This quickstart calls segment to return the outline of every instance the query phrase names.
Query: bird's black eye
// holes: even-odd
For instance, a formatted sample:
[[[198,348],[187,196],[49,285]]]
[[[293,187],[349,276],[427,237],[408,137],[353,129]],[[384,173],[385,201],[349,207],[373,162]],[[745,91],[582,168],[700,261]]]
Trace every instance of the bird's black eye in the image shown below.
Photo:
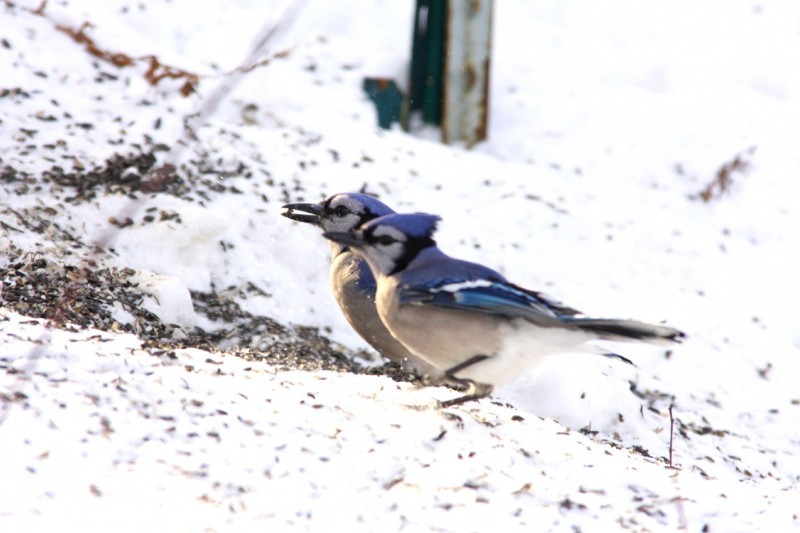
[[[350,214],[350,210],[345,206],[343,205],[339,205],[334,211],[334,213],[339,217],[344,217]]]
[[[382,235],[376,239],[376,242],[381,245],[390,245],[396,242],[397,242],[396,239],[388,235]]]

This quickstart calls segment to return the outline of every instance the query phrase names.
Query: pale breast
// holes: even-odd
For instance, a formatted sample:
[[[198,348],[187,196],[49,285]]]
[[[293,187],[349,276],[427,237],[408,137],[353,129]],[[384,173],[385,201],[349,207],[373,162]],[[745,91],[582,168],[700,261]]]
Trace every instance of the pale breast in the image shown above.
[[[397,298],[396,283],[391,279],[389,283],[382,283],[377,296],[379,313],[393,335],[412,351],[440,370],[446,370],[476,355],[494,356],[503,344],[499,329],[503,321],[494,317],[467,312],[462,312],[409,304],[401,306]]]

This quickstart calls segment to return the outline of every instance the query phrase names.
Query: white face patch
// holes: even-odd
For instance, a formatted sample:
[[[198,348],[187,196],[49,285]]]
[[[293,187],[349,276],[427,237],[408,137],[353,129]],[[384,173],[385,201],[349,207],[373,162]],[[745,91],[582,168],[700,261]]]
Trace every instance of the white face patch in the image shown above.
[[[393,271],[397,261],[403,254],[407,236],[400,231],[390,226],[379,226],[372,232],[372,243],[363,249],[363,253],[371,268],[378,273],[386,275]],[[393,242],[381,243],[381,237],[390,237]]]
[[[408,239],[405,234],[399,230],[391,226],[385,225],[379,225],[373,232],[373,237],[376,238],[387,236],[393,238],[395,241],[404,242]]]
[[[362,223],[361,216],[365,209],[364,205],[359,201],[353,198],[345,196],[338,196],[329,204],[327,209],[331,212],[325,214],[321,219],[321,224],[324,231],[333,232],[346,232],[351,231],[359,227]],[[346,214],[342,216],[337,212],[346,210]]]

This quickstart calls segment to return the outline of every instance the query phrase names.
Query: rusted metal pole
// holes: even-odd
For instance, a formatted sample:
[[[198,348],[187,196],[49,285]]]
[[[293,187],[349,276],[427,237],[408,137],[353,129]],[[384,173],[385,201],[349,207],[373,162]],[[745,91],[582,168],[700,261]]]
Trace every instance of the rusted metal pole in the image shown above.
[[[442,123],[442,141],[449,144],[464,142],[468,148],[486,138],[488,122],[488,102],[491,44],[491,17],[493,6],[493,0],[449,0],[446,26],[445,59],[443,82]]]

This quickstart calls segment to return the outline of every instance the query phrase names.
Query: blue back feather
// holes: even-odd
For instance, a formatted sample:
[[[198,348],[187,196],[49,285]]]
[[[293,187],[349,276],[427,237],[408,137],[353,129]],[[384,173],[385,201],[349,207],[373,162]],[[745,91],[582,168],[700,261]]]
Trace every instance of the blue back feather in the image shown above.
[[[509,317],[525,317],[533,319],[561,319],[577,315],[578,311],[560,304],[535,291],[526,290],[504,281],[454,280],[442,280],[437,282],[423,285],[401,287],[400,304],[430,305],[438,307],[491,314]]]

